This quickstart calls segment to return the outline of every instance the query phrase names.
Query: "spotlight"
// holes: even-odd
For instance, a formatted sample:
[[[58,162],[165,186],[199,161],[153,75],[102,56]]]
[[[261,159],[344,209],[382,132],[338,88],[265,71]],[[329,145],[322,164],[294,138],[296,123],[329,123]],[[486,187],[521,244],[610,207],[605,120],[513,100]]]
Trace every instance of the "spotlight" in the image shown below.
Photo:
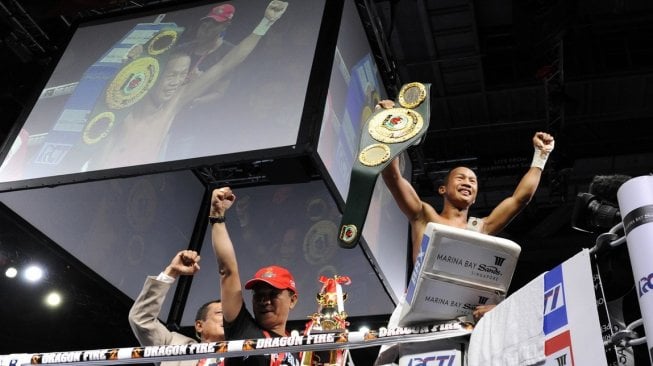
[[[610,203],[601,200],[591,193],[578,193],[572,215],[572,227],[578,230],[593,233],[601,229],[610,229],[621,221],[619,209]]]
[[[43,276],[43,271],[40,267],[33,265],[28,267],[27,267],[24,272],[24,276],[27,281],[32,282],[36,282],[40,280]]]
[[[56,292],[52,292],[47,295],[45,299],[45,303],[50,307],[56,307],[60,305],[62,301],[61,295]]]
[[[6,277],[11,278],[15,278],[17,274],[17,269],[13,267],[9,267],[6,271],[5,273]]]

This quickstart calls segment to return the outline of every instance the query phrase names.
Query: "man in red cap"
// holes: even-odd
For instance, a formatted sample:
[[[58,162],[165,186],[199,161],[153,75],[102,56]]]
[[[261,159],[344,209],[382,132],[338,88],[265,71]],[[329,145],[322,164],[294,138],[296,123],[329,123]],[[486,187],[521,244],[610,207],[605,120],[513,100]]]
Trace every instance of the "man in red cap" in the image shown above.
[[[191,80],[200,76],[213,65],[220,61],[230,50],[234,48],[234,44],[224,39],[225,34],[235,14],[235,7],[229,3],[216,6],[210,9],[207,15],[201,18],[193,40],[187,45],[190,49],[191,64],[187,80]],[[230,77],[225,77],[213,85],[212,88],[193,101],[194,104],[212,102],[220,98],[224,93],[230,82]]]
[[[259,269],[251,280],[246,282],[245,289],[253,290],[252,302],[253,316],[247,310],[244,301],[240,276],[234,248],[225,224],[225,213],[232,205],[236,198],[230,188],[224,187],[213,190],[212,194],[209,221],[211,225],[212,243],[219,267],[224,326],[227,340],[240,339],[250,339],[289,336],[286,326],[290,310],[297,304],[298,297],[294,279],[291,273],[283,267],[272,265]],[[281,365],[300,365],[299,354],[286,353],[226,359],[226,365],[254,365],[258,366]]]
[[[230,72],[245,61],[245,57],[239,59],[229,71],[221,74],[219,78],[212,76],[213,66],[220,63],[242,44],[251,44],[264,36],[268,30],[285,12],[289,2],[278,0],[270,0],[261,21],[255,28],[250,36],[236,45],[225,39],[225,35],[235,16],[237,10],[232,4],[226,3],[212,7],[205,16],[200,19],[196,30],[192,39],[179,44],[178,48],[188,54],[190,62],[185,80],[186,84],[210,83],[206,88],[199,93],[194,94],[176,113],[169,132],[170,136],[169,141],[176,142],[165,145],[164,152],[166,159],[178,160],[180,156],[198,156],[198,147],[214,143],[208,140],[212,134],[198,134],[197,130],[215,130],[216,116],[220,115],[222,99],[227,93],[235,73]],[[193,127],[189,128],[190,120]],[[246,19],[250,15],[244,14]]]

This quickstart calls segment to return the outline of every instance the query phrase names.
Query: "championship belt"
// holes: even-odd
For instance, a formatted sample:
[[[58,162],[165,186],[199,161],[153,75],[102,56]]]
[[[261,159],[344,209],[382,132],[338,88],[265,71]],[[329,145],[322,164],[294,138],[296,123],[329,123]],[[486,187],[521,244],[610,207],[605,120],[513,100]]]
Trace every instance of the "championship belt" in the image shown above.
[[[417,82],[413,82],[403,85],[399,93],[397,103],[399,107],[387,109],[377,109],[364,124],[359,145],[359,154],[352,168],[348,193],[339,231],[339,243],[341,247],[348,248],[355,247],[360,238],[377,178],[379,174],[392,160],[409,147],[417,143],[428,128],[430,116],[430,104],[429,99],[430,85]]]
[[[163,23],[158,21],[151,23],[139,23],[92,65],[84,73],[66,102],[61,112],[32,163],[37,174],[52,174],[61,171],[79,170],[89,155],[89,151],[94,149],[128,113],[131,106],[143,98],[158,79],[159,73],[167,58],[168,52],[177,41],[184,29],[173,23]]]

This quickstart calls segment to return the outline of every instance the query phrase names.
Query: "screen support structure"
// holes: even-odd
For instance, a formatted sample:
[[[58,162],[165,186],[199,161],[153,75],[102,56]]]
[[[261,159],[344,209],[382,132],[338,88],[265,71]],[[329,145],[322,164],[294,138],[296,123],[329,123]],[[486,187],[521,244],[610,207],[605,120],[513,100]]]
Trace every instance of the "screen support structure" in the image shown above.
[[[166,324],[169,327],[173,327],[179,329],[185,308],[186,302],[190,292],[190,288],[192,284],[193,276],[181,276],[173,296],[173,300]],[[197,252],[201,252],[202,246],[206,232],[206,226],[208,222],[209,211],[210,207],[211,187],[205,184],[205,191],[199,206],[198,214],[190,240],[188,248]]]

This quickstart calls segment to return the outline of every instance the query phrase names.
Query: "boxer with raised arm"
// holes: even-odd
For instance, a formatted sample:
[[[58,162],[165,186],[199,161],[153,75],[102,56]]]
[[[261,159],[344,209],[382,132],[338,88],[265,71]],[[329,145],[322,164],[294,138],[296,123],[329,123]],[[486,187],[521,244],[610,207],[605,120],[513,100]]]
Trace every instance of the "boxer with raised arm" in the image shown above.
[[[473,230],[484,234],[495,235],[505,228],[527,205],[535,194],[541,178],[542,172],[549,155],[553,150],[555,141],[552,135],[544,132],[536,132],[532,139],[534,154],[531,166],[520,181],[512,195],[500,202],[486,217],[480,218],[469,217],[469,210],[476,200],[478,189],[478,181],[475,173],[467,167],[456,167],[449,171],[437,192],[443,197],[443,206],[441,211],[437,212],[435,208],[420,198],[410,182],[403,177],[400,170],[398,158],[394,159],[382,172],[383,179],[399,207],[409,220],[411,229],[412,257],[414,262],[420,250],[420,245],[427,223],[433,222],[460,228]],[[480,305],[473,313],[476,320],[495,305]],[[393,108],[394,102],[387,100],[379,102],[379,107],[386,108]]]

